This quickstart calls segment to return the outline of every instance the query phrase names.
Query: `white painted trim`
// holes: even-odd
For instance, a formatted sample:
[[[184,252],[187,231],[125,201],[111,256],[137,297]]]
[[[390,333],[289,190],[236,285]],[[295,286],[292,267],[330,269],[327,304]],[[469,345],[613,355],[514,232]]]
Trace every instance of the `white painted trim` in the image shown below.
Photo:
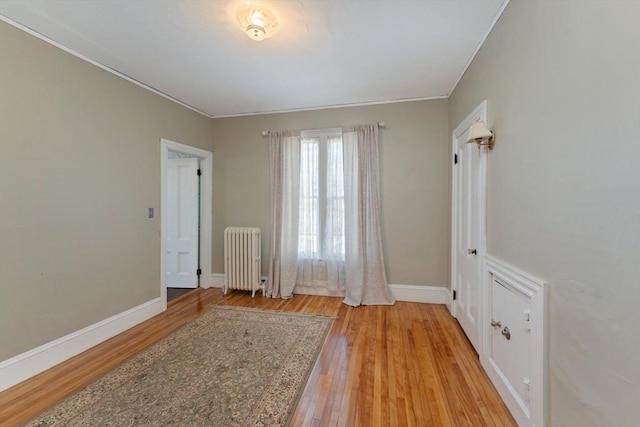
[[[434,304],[445,304],[450,295],[448,287],[428,286],[420,285],[388,284],[389,286],[396,300],[396,301],[409,302],[414,302]]]
[[[211,275],[211,281],[210,283],[211,287],[222,288],[224,287],[225,279],[225,274],[214,273],[212,274]]]
[[[211,275],[211,282],[210,287],[222,288],[224,287],[225,279],[225,274],[223,273],[214,273],[212,274]],[[261,279],[264,283],[267,279],[267,276],[261,276]]]
[[[450,314],[453,316],[453,292],[451,288],[447,288],[447,294],[445,302],[445,304]]]
[[[94,324],[4,361],[0,363],[0,391],[4,390],[46,370],[96,345],[101,343],[162,312],[164,308],[159,297],[115,315]]]
[[[166,310],[166,235],[166,214],[167,209],[166,190],[167,186],[166,175],[168,152],[172,151],[192,155],[200,158],[201,180],[200,203],[200,263],[201,273],[199,286],[203,288],[211,287],[212,236],[212,152],[174,142],[161,137],[160,144],[161,167],[160,171],[161,179],[161,203],[160,207],[161,227],[160,238],[161,242],[160,265],[161,269],[160,276],[160,296]]]
[[[396,99],[392,100],[375,101],[332,105],[317,106],[313,107],[276,110],[259,111],[246,113],[213,115],[205,112],[195,107],[143,83],[112,68],[83,55],[78,52],[63,45],[34,30],[19,23],[5,16],[0,14],[0,20],[5,22],[63,51],[132,83],[163,97],[191,110],[209,118],[223,118],[273,114],[295,112],[310,111],[327,109],[364,106],[428,100],[445,99],[450,95]]]
[[[389,288],[397,302],[413,302],[433,304],[445,304],[449,293],[447,287],[428,286],[420,285],[388,284]],[[322,288],[315,289],[310,287],[296,287],[295,294],[307,295],[330,296],[337,296],[330,294]]]
[[[392,293],[397,301],[408,302],[414,302],[436,304],[445,304],[450,294],[449,289],[445,287],[417,285],[389,284]],[[224,284],[224,274],[211,274],[211,286],[222,288]],[[308,291],[304,293],[296,292],[298,294],[312,295],[331,296],[321,291],[313,293]],[[261,278],[266,281],[266,275]]]
[[[21,24],[5,16],[0,14],[0,20],[5,22],[57,48],[78,58],[117,76],[127,81],[143,88],[172,101],[182,106],[209,118],[213,118],[214,117],[200,110],[150,86],[103,64],[85,56],[76,51],[65,46],[32,29]]]
[[[428,100],[446,99],[450,96],[448,95],[395,99],[391,100],[375,101],[320,106],[277,110],[258,111],[246,113],[213,115],[205,112],[197,108],[169,95],[130,77],[110,67],[85,56],[76,51],[65,46],[32,29],[21,24],[5,16],[0,14],[0,20],[5,22],[65,52],[130,82],[176,103],[191,110],[209,118],[224,118],[272,114],[307,111],[322,110],[326,109],[365,106]]]
[[[462,71],[451,89],[446,97],[448,98],[452,95],[455,90],[469,67],[475,58],[491,32],[504,12],[510,1],[511,0],[505,0],[501,6],[493,20],[490,24],[486,32],[478,44],[474,52],[471,56],[469,60]]]
[[[320,106],[289,109],[276,110],[258,111],[254,112],[212,116],[213,119],[220,118],[239,117],[248,116],[274,114],[309,111],[330,109],[339,108],[357,107],[378,105],[409,102],[447,99],[449,95],[441,95],[437,96],[417,97],[387,100],[352,103],[327,105]]]
[[[529,394],[530,398],[528,408],[513,388],[509,381],[502,373],[501,369],[491,357],[489,338],[490,313],[488,305],[481,323],[486,327],[484,347],[486,351],[480,354],[480,361],[487,374],[517,422],[519,426],[545,427],[547,418],[546,395],[547,385],[546,372],[547,368],[546,349],[546,311],[547,287],[545,282],[522,271],[492,256],[485,255],[485,300],[490,302],[491,294],[491,284],[494,277],[499,279],[501,284],[530,299],[531,313],[531,389]]]
[[[445,95],[395,99],[389,100],[361,102],[288,109],[260,111],[246,113],[214,115],[201,110],[131,77],[92,59],[24,25],[19,23],[4,15],[0,14],[0,20],[5,22],[63,51],[119,77],[129,82],[141,87],[191,110],[209,118],[223,118],[273,114],[341,108],[367,106],[406,102],[448,99],[452,94],[476,56],[492,30],[508,5],[511,0],[505,0],[482,38],[462,71],[449,92]]]

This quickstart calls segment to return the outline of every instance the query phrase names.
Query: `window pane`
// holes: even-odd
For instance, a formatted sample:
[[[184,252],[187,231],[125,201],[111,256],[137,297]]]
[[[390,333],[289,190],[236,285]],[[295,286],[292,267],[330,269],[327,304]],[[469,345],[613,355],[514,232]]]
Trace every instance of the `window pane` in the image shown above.
[[[329,258],[343,258],[345,253],[343,159],[341,134],[323,135],[319,134],[303,135],[301,142],[299,233],[299,256],[303,258],[325,259]]]
[[[318,228],[319,210],[319,181],[318,177],[319,155],[319,140],[316,138],[304,138],[301,142],[300,191],[299,228],[299,246],[298,253],[308,257],[316,256],[319,250],[319,232]]]

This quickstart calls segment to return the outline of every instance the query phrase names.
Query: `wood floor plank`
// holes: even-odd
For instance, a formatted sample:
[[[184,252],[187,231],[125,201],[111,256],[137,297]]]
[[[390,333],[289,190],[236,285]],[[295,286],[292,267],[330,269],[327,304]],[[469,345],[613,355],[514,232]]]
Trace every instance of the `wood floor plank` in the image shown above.
[[[324,344],[291,420],[291,426],[499,426],[512,427],[516,424],[482,369],[476,354],[457,323],[450,315],[445,306],[402,302],[389,306],[355,308],[342,304],[339,298],[298,295],[289,300],[271,299],[239,292],[223,296],[219,288],[195,291],[172,303],[165,312],[0,394],[0,426],[20,425],[57,402],[82,388],[206,311],[212,304],[327,315],[337,317]]]

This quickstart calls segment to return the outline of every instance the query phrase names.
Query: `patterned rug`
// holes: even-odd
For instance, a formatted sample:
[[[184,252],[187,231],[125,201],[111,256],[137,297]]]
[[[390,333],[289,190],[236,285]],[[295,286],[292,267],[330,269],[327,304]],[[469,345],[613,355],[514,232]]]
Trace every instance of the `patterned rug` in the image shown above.
[[[172,425],[231,426],[285,426],[293,411],[333,320],[329,317],[215,306],[208,312],[142,352],[82,390],[64,400],[30,422],[28,426],[161,426]]]

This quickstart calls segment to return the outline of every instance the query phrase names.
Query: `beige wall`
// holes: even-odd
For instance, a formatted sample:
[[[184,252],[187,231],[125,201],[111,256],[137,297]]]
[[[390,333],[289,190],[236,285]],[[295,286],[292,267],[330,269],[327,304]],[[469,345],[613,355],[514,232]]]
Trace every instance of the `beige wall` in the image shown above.
[[[636,426],[640,420],[640,314],[640,88],[640,2],[544,2],[512,1],[450,99],[450,128],[454,128],[483,99],[488,100],[489,124],[496,129],[497,141],[488,163],[488,253],[547,281],[550,285],[549,344],[551,426]]]
[[[152,207],[158,212],[160,196],[160,137],[211,150],[211,120],[89,64],[0,21],[0,342],[0,360],[4,360],[121,312],[159,296],[160,266],[160,218],[146,219],[147,208]]]
[[[228,226],[257,226],[263,230],[263,275],[268,275],[270,217],[269,190],[268,139],[261,136],[261,130],[286,130],[315,129],[385,121],[388,126],[380,131],[381,166],[382,229],[388,281],[397,284],[447,286],[449,282],[447,266],[449,249],[448,210],[448,166],[449,160],[447,106],[447,100],[436,100],[398,103],[360,107],[326,109],[313,111],[214,119],[214,177],[213,272],[223,273],[223,229]]]

